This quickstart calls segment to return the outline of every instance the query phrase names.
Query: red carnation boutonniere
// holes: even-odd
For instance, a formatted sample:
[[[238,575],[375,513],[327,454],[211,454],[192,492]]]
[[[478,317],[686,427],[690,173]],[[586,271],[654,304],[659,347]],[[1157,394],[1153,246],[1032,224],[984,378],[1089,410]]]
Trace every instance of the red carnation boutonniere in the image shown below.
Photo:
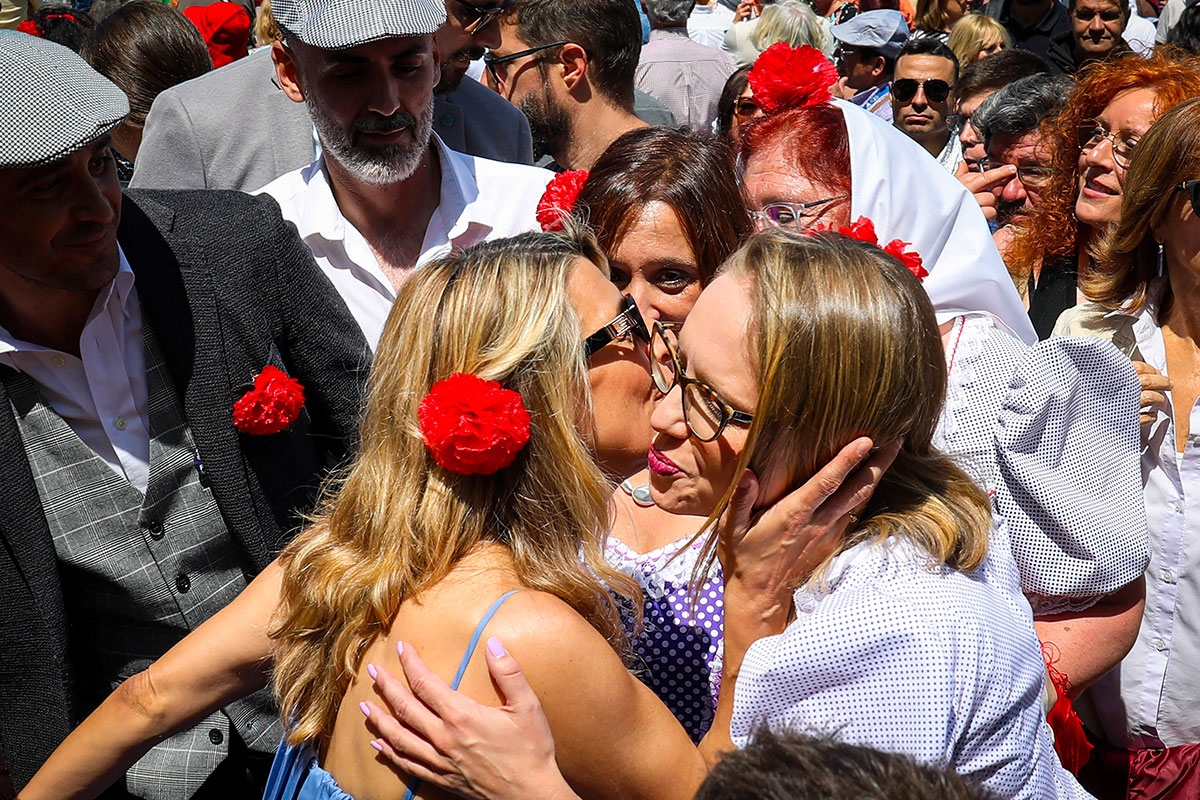
[[[578,197],[588,177],[588,170],[569,170],[558,174],[549,182],[537,206],[536,217],[544,232],[557,232],[564,229],[564,221],[572,212]]]
[[[777,42],[759,55],[746,78],[753,89],[754,100],[765,113],[770,114],[791,109],[810,107],[831,101],[831,87],[838,79],[837,69],[821,51],[808,45],[793,47],[785,42]]]
[[[305,401],[303,387],[300,382],[272,365],[267,365],[254,380],[252,388],[236,401],[233,407],[233,423],[238,430],[251,435],[268,435],[284,431],[298,418]]]
[[[456,373],[436,383],[418,405],[418,421],[428,452],[438,465],[460,475],[489,475],[512,464],[530,439],[530,416],[518,392],[504,388],[497,382],[485,380],[468,373]]]
[[[836,232],[845,236],[872,244],[879,247],[902,263],[919,281],[928,276],[928,272],[923,266],[923,261],[921,257],[916,251],[910,250],[910,244],[896,238],[885,245],[880,245],[873,221],[866,217],[861,217],[849,225],[839,227]]]

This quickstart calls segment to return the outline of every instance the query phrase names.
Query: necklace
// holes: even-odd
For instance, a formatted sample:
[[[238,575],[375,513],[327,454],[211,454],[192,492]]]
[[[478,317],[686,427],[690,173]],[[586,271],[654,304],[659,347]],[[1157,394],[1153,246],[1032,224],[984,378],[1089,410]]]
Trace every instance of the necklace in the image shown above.
[[[620,482],[620,488],[631,497],[636,505],[643,508],[650,507],[654,505],[651,495],[649,485],[642,485],[634,487],[628,478]]]

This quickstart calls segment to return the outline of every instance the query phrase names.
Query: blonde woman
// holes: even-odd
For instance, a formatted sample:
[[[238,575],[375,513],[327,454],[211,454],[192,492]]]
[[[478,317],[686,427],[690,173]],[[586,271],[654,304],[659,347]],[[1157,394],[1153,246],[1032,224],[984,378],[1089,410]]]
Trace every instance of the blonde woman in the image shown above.
[[[1011,49],[1013,45],[1011,36],[1006,28],[995,19],[983,13],[972,13],[962,17],[952,24],[947,43],[958,59],[960,68],[964,69],[975,61],[1005,49]]]

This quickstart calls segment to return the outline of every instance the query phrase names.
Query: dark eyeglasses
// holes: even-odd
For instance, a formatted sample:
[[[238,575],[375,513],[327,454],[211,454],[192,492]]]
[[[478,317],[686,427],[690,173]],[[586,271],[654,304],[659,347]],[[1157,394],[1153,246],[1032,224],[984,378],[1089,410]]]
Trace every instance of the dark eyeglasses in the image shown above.
[[[1027,166],[1011,165],[1017,168],[1017,177],[1026,187],[1039,188],[1047,184],[1053,174],[1052,168],[1041,166]],[[984,172],[1009,165],[1003,162],[984,159],[978,163],[978,172]]]
[[[1137,137],[1129,136],[1121,140],[1117,132],[1106,130],[1097,120],[1084,120],[1078,126],[1078,134],[1081,151],[1085,152],[1097,149],[1104,140],[1108,140],[1112,146],[1113,158],[1117,165],[1123,168],[1128,168],[1135,147],[1137,143]]]
[[[753,100],[748,98],[738,99],[734,107],[734,113],[737,117],[745,119],[753,117],[759,110],[759,105]]]
[[[898,101],[904,103],[911,101],[916,95],[918,88],[923,88],[926,99],[931,102],[944,102],[948,98],[951,88],[950,84],[940,79],[932,79],[918,80],[906,78],[893,81],[891,91]]]
[[[1186,191],[1189,195],[1191,206],[1194,214],[1200,218],[1200,179],[1191,179],[1183,182],[1173,189],[1175,192]]]
[[[646,345],[651,344],[651,337],[634,299],[627,293],[622,299],[620,312],[612,321],[585,339],[583,343],[585,359],[590,358],[606,346],[631,335]]]
[[[733,408],[714,390],[703,382],[685,375],[673,339],[673,335],[661,322],[654,323],[651,350],[651,372],[656,389],[665,396],[678,384],[681,389],[681,399],[683,415],[690,435],[703,442],[713,441],[720,436],[729,423],[747,427],[753,420],[753,415]]]
[[[761,210],[750,210],[750,215],[757,222],[767,227],[779,227],[799,229],[805,227],[805,222],[814,219],[818,214],[812,213],[811,209],[816,209],[838,201],[847,199],[847,196],[838,196],[798,204],[781,202],[764,205]]]
[[[506,55],[497,57],[487,52],[483,58],[484,64],[490,76],[497,87],[502,86],[504,82],[497,71],[497,67],[524,57],[568,44],[568,41],[559,41],[530,48]]]
[[[516,0],[501,0],[497,5],[486,8],[481,8],[462,0],[455,0],[456,4],[468,14],[472,15],[472,20],[464,25],[464,32],[470,36],[475,36],[511,6]]]

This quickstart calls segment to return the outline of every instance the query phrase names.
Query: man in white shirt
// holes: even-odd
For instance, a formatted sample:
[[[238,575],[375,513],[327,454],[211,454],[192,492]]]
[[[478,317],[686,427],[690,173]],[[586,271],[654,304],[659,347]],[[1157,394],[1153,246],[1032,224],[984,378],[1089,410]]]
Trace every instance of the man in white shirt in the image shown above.
[[[285,38],[273,50],[280,85],[291,100],[306,103],[324,153],[311,166],[282,175],[260,191],[278,200],[285,217],[296,225],[321,267],[351,310],[371,345],[376,343],[397,290],[411,270],[434,257],[485,240],[537,229],[536,206],[552,173],[532,167],[496,162],[452,152],[432,133],[434,88],[440,79],[441,58],[433,35],[445,21],[445,6],[436,0],[385,0],[365,14],[363,5],[342,0],[276,0],[272,10]]]

